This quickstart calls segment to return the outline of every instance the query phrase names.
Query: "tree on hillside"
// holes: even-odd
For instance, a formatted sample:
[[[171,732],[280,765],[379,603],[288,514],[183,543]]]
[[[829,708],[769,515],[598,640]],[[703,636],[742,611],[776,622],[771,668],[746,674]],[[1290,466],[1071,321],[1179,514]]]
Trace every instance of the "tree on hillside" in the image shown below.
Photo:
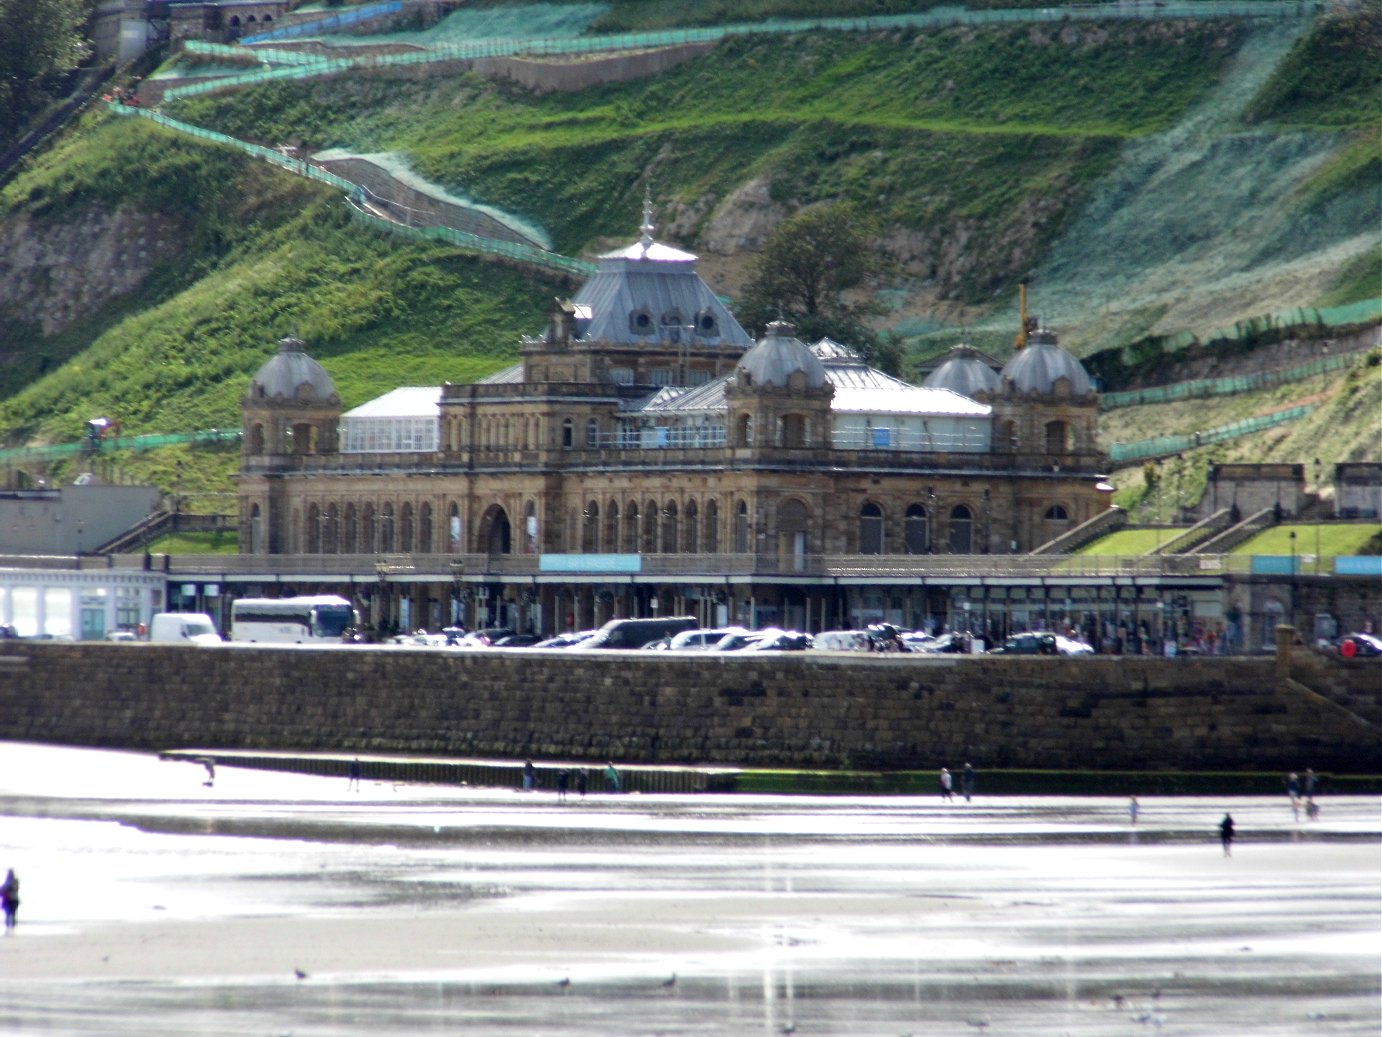
[[[0,144],[7,143],[50,98],[64,75],[74,69],[85,55],[88,46],[82,29],[92,7],[92,0],[0,0]]]
[[[887,344],[865,322],[880,311],[873,302],[848,301],[845,294],[877,279],[891,267],[889,257],[879,248],[879,221],[848,202],[831,202],[808,207],[779,223],[767,237],[762,253],[755,260],[737,310],[745,326],[759,332],[772,320],[783,319],[793,324],[804,342],[830,337],[860,351],[868,359],[894,373],[901,354],[895,345]]]

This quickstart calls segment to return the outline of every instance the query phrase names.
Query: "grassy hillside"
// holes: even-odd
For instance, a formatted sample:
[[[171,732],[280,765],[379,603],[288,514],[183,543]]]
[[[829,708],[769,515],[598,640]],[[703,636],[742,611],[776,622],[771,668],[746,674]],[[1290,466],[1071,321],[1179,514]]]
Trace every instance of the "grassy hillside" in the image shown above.
[[[745,221],[736,194],[760,184],[777,216],[819,199],[849,198],[882,215],[901,275],[886,293],[894,329],[949,326],[913,344],[918,357],[964,335],[1001,353],[1011,339],[1010,286],[1032,271],[1038,307],[1080,349],[1115,344],[1164,328],[1231,325],[1237,316],[1377,293],[1377,67],[1372,58],[1378,4],[1372,0],[1351,24],[1183,21],[1044,24],[904,32],[734,38],[698,59],[642,81],[541,96],[472,74],[421,80],[341,77],[274,84],[174,105],[169,114],[266,145],[300,139],[309,150],[394,151],[430,181],[546,227],[560,252],[589,254],[634,235],[644,183],[652,180],[662,237],[694,249]],[[333,194],[229,152],[174,136],[140,121],[90,116],[0,192],[0,220],[31,218],[36,228],[77,223],[103,205],[177,214],[188,243],[184,256],[153,271],[139,291],[48,337],[0,310],[0,338],[24,344],[13,367],[0,371],[0,435],[9,443],[75,438],[93,413],[120,415],[128,432],[234,426],[247,378],[285,333],[302,336],[335,377],[347,407],[394,385],[469,380],[512,358],[519,333],[540,327],[547,300],[572,286],[362,230]],[[588,32],[805,13],[879,13],[927,6],[890,0],[752,0],[734,5],[622,0],[557,13]],[[123,460],[121,472],[171,485],[195,468],[201,494],[228,491],[233,451],[199,463],[177,453]],[[1259,450],[1318,452],[1321,428],[1336,439],[1339,456],[1379,456],[1360,428],[1376,387],[1361,387],[1361,402],[1298,442],[1294,425]],[[1108,439],[1144,438],[1163,419],[1141,414],[1108,428]],[[705,257],[728,273],[717,288],[734,291],[734,257]],[[1260,449],[1240,440],[1219,450]]]

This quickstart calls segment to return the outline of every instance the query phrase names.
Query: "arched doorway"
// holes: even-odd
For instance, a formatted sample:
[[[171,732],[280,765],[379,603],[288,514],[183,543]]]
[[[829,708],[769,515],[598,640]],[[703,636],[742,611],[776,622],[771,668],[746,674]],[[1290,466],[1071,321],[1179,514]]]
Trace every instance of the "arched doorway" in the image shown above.
[[[512,554],[512,533],[510,520],[502,506],[492,505],[485,513],[481,521],[480,540],[482,548],[490,557]]]

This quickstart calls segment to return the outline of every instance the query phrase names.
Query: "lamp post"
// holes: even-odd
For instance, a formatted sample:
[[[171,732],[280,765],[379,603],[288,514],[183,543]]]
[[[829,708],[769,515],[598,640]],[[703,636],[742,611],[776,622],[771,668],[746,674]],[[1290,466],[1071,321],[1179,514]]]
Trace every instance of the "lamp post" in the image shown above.
[[[1296,536],[1296,532],[1293,528],[1288,533],[1291,563],[1290,572],[1290,624],[1294,627],[1297,601],[1297,581],[1296,577],[1297,569]]]
[[[1322,470],[1321,460],[1317,457],[1313,460],[1316,501],[1314,529],[1315,535],[1315,566],[1314,570],[1317,575],[1320,571],[1320,524],[1324,514],[1321,474]]]

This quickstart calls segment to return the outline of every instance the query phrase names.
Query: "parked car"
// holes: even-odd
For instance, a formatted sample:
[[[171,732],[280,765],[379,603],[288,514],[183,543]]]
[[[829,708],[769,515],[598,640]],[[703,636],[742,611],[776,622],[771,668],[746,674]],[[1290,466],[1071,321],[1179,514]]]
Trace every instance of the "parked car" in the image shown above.
[[[1353,633],[1340,638],[1338,646],[1339,654],[1346,658],[1382,656],[1382,639],[1374,635],[1365,633]]]
[[[535,634],[512,634],[493,641],[491,647],[499,648],[534,647],[541,639]]]
[[[809,649],[813,643],[811,635],[799,632],[771,628],[762,632],[762,636],[755,642],[744,647],[743,651],[750,652],[779,651],[803,651]]]
[[[963,634],[951,632],[940,635],[923,644],[913,646],[914,650],[927,654],[956,653],[962,653],[966,652],[965,638]]]
[[[672,636],[683,631],[698,628],[698,621],[693,617],[630,618],[612,619],[602,626],[596,636],[581,645],[582,648],[616,649],[638,649],[661,638]]]
[[[533,647],[560,649],[578,646],[596,635],[599,630],[588,630],[577,632],[566,632],[537,642]]]
[[[1048,632],[1028,632],[1011,636],[1001,645],[991,650],[989,654],[1050,655],[1059,655],[1056,635]]]
[[[714,644],[712,651],[736,651],[741,650],[757,642],[763,635],[761,631],[746,631],[739,633],[733,633],[727,634]]]
[[[667,646],[668,650],[685,651],[705,651],[714,649],[718,642],[728,635],[748,632],[746,628],[738,626],[683,631],[669,638]]]
[[[822,632],[815,635],[812,647],[818,650],[831,651],[868,651],[870,647],[868,632],[859,630],[836,630]]]
[[[133,631],[123,630],[115,630],[107,633],[105,639],[112,642],[138,642],[138,637]]]

